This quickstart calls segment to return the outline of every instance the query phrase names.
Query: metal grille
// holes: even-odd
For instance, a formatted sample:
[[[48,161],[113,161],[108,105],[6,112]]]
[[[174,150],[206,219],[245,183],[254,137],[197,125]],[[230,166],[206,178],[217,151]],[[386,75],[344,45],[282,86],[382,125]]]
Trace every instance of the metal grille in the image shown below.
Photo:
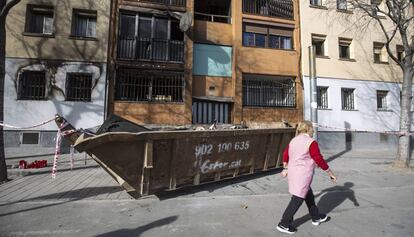
[[[212,124],[215,120],[219,123],[229,123],[230,118],[229,113],[229,109],[230,107],[228,103],[213,102],[207,101],[199,101],[195,100],[194,102],[193,100],[192,111],[192,123],[195,124]]]
[[[122,68],[117,70],[116,83],[115,99],[121,101],[141,101],[164,102],[183,102],[184,78],[184,74],[181,72],[171,72],[145,71],[137,69],[128,69]]]
[[[54,13],[53,11],[53,7],[45,6],[38,6],[28,5],[27,11],[26,26],[26,32],[32,33],[43,34],[53,34],[53,17]]]
[[[66,88],[66,100],[69,101],[84,101],[86,102],[91,101],[92,83],[92,76],[91,74],[81,73],[68,73],[67,75]]]
[[[96,27],[97,13],[93,11],[88,11],[74,10],[73,14],[72,31],[72,35],[76,37],[96,37]]]
[[[141,0],[144,2],[157,3],[167,5],[177,6],[184,7],[186,6],[186,0]]]
[[[179,23],[175,21],[164,18],[147,17],[143,16],[126,14],[121,14],[118,47],[118,58],[128,60],[158,61],[167,62],[183,62],[184,58],[184,47],[183,34],[179,29]]]
[[[273,79],[251,79],[243,78],[243,106],[252,106],[275,107],[296,107],[296,96],[295,83],[292,78],[276,77]]]
[[[388,91],[383,91],[379,90],[378,92],[377,90],[377,109],[380,110],[387,110],[387,102],[386,98],[387,98]]]
[[[354,101],[354,90],[356,89],[342,88],[341,89],[342,105],[342,109],[345,110],[355,110]]]
[[[319,109],[327,109],[328,107],[328,87],[317,87],[317,104]]]
[[[45,99],[46,91],[46,73],[43,71],[24,71],[21,75],[19,83],[18,99],[25,100],[43,100]]]
[[[279,17],[293,19],[294,14],[293,13],[293,1],[289,0],[243,0],[243,13],[262,15],[275,17]]]

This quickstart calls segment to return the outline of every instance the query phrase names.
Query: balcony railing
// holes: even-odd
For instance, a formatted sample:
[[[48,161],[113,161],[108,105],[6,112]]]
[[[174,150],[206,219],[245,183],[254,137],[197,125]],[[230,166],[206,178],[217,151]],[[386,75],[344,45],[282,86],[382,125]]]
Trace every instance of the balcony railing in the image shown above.
[[[196,20],[209,21],[213,22],[228,23],[230,24],[231,22],[231,16],[220,15],[208,14],[197,12],[196,13],[195,11],[194,16]]]
[[[160,4],[168,5],[172,6],[185,7],[186,5],[186,0],[140,0],[143,2],[155,3]]]
[[[291,0],[243,0],[243,13],[261,15],[273,17],[279,17],[284,18],[293,19],[294,16],[293,11],[293,1]]]
[[[172,62],[183,62],[184,54],[184,42],[182,41],[159,39],[147,39],[131,37],[120,37],[118,44],[118,59],[135,60],[151,61]]]

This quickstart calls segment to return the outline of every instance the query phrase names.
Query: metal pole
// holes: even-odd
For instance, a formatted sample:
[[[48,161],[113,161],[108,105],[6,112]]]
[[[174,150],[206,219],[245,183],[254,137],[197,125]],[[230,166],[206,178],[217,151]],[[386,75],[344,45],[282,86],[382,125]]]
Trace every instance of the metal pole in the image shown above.
[[[318,141],[318,121],[317,100],[317,85],[316,72],[315,51],[315,46],[310,46],[308,47],[309,51],[309,64],[310,84],[310,101],[311,122],[313,123],[314,131],[314,139]]]

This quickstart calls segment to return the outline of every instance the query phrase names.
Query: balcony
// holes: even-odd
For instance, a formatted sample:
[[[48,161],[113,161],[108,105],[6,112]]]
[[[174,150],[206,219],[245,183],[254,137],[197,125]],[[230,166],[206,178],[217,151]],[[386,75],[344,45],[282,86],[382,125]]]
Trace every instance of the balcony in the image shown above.
[[[294,19],[293,6],[293,0],[243,0],[243,13],[250,14],[266,16],[273,17],[277,17],[289,19]]]
[[[120,37],[118,44],[118,59],[125,60],[153,61],[162,62],[169,62],[182,63],[184,58],[184,42],[182,41],[161,39],[151,39],[131,37]]]
[[[161,4],[170,6],[185,7],[186,5],[186,0],[140,0],[143,2],[153,3],[157,4]]]

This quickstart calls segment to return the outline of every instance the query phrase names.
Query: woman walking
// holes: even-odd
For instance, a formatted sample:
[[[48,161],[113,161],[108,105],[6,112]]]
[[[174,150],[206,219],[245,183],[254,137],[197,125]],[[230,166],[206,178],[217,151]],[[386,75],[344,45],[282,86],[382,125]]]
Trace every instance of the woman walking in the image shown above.
[[[283,164],[284,170],[281,172],[283,177],[288,177],[289,192],[292,196],[292,197],[284,213],[280,222],[277,227],[277,230],[284,233],[293,234],[297,231],[295,227],[292,226],[293,218],[295,214],[304,201],[308,207],[310,215],[312,219],[312,224],[316,226],[328,219],[327,214],[320,214],[315,202],[313,193],[310,186],[313,178],[315,166],[317,165],[326,172],[334,183],[338,180],[324,160],[320,152],[318,144],[312,137],[314,130],[311,122],[307,121],[299,122],[296,132],[296,137],[293,138],[283,153]]]

